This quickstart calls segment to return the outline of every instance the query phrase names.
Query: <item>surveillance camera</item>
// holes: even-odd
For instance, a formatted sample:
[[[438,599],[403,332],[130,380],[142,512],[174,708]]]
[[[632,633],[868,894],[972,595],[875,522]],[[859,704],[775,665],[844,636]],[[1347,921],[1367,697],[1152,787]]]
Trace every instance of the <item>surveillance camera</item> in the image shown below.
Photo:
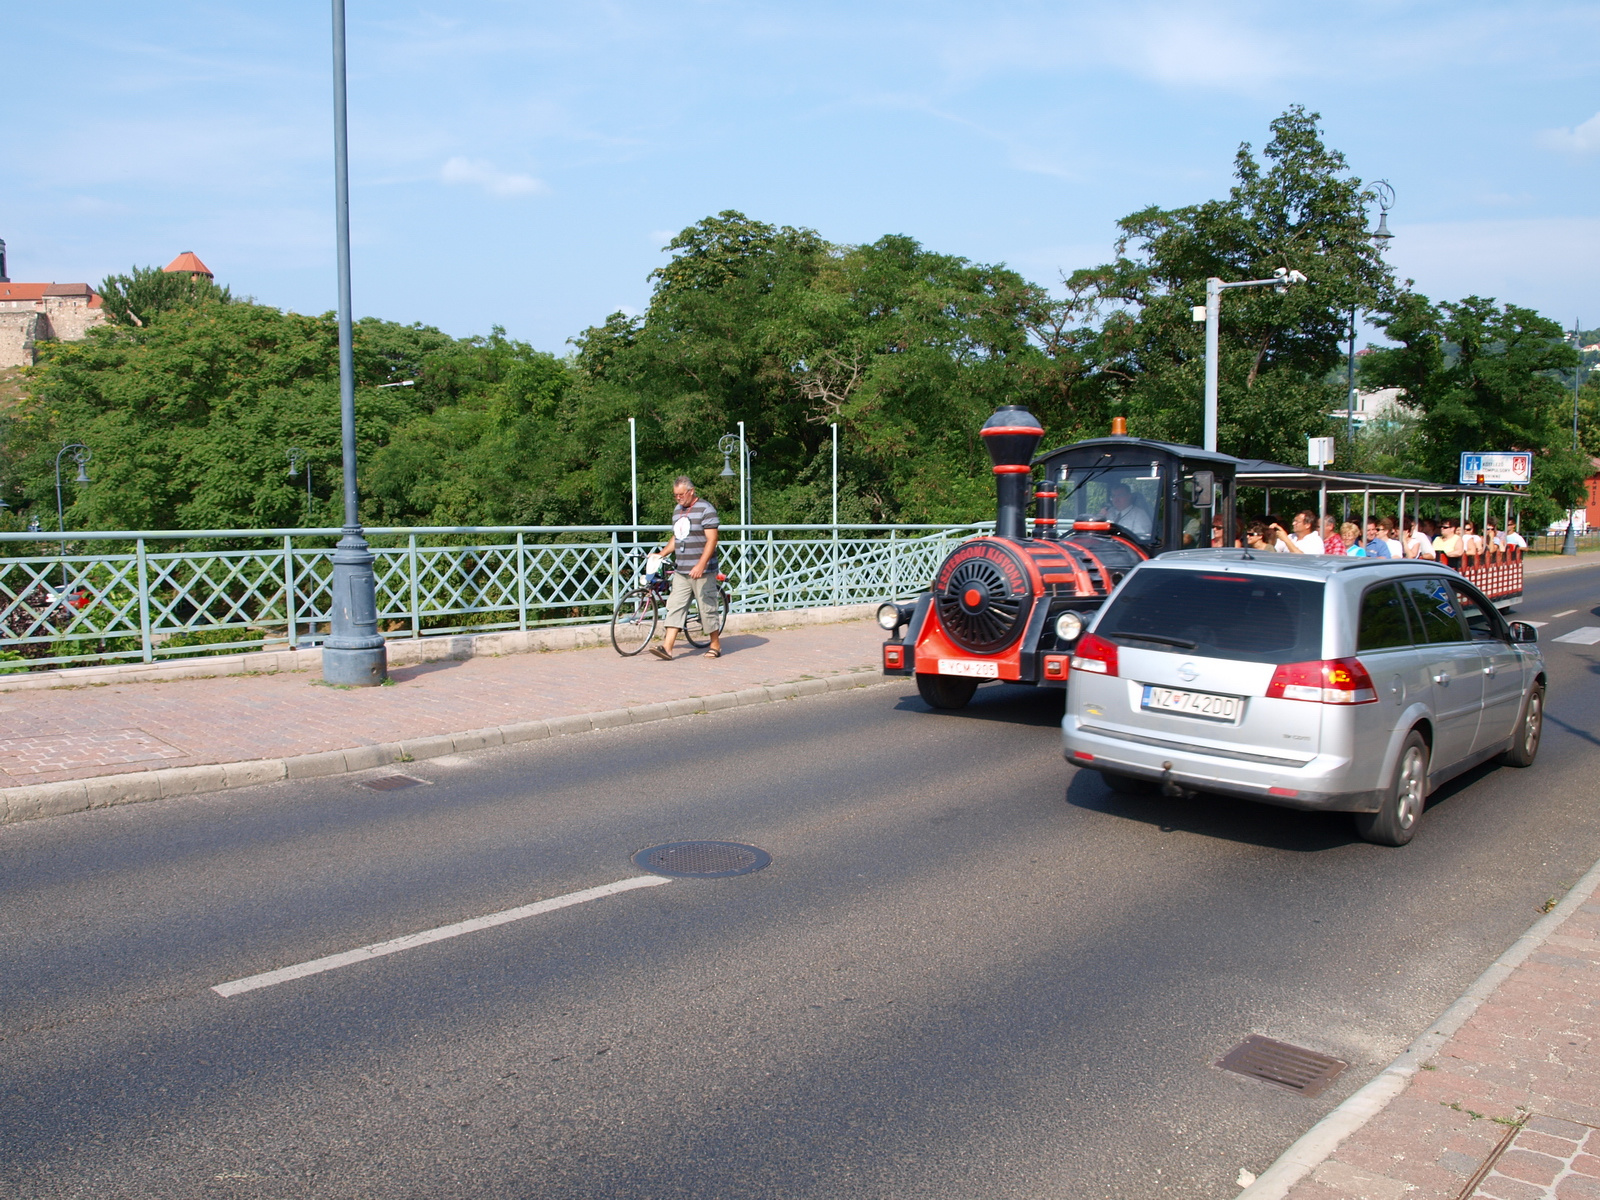
[[[1288,274],[1288,281],[1291,283],[1303,283],[1307,282],[1307,278],[1303,273],[1298,270],[1291,270]]]
[[[1288,268],[1280,266],[1273,271],[1274,276],[1281,279],[1288,274]]]

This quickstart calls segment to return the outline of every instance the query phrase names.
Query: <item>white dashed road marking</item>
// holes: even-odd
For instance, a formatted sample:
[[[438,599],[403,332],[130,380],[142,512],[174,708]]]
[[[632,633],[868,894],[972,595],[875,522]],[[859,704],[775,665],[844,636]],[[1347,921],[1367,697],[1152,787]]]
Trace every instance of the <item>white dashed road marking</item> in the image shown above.
[[[1553,620],[1574,614],[1579,610],[1573,609],[1571,610],[1566,610],[1552,614],[1550,619]]]
[[[671,878],[648,875],[628,878],[611,883],[555,897],[516,908],[381,942],[287,967],[215,985],[212,990],[224,998],[395,953],[634,889],[671,883]]]
[[[1555,642],[1584,645],[1594,645],[1600,642],[1600,627],[1585,626],[1571,631],[1551,640]]]

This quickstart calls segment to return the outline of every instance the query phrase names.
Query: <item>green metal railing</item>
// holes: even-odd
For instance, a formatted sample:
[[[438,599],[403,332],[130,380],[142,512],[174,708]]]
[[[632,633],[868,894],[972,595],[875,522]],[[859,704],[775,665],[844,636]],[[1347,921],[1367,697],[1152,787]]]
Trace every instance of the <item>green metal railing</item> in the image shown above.
[[[0,671],[101,662],[135,661],[315,645],[327,634],[334,544],[340,529],[297,529],[0,534]],[[665,541],[665,526],[374,528],[365,531],[373,549],[380,627],[390,639],[603,621],[643,566],[644,551]],[[737,613],[869,602],[921,591],[953,544],[990,525],[724,526],[719,555]]]

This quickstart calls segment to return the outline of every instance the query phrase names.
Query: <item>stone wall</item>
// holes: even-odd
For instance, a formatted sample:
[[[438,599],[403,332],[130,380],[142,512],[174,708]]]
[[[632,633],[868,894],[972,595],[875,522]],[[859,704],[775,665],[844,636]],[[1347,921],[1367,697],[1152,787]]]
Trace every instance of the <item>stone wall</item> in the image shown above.
[[[41,326],[49,328],[42,312],[24,311],[0,311],[0,368],[32,365],[34,361],[34,349],[37,341],[45,335]]]
[[[33,365],[37,343],[46,340],[82,340],[87,334],[88,329],[107,322],[103,309],[89,306],[87,298],[71,297],[45,297],[36,309],[0,311],[0,368]]]
[[[50,329],[49,336],[59,340],[82,340],[90,327],[106,323],[103,308],[89,306],[89,299],[85,297],[64,297],[46,296],[43,301],[44,313]]]

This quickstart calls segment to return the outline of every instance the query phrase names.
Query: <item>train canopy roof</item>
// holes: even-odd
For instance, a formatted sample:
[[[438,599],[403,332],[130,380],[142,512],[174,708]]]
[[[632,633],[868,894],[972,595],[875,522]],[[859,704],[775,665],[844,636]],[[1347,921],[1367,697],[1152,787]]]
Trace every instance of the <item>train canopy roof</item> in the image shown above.
[[[1236,478],[1240,486],[1279,488],[1301,491],[1315,491],[1325,487],[1330,494],[1372,492],[1385,494],[1402,492],[1432,495],[1467,495],[1490,496],[1521,495],[1516,489],[1485,485],[1442,484],[1421,480],[1337,470],[1321,470],[1286,465],[1265,460],[1237,459]]]
[[[1110,436],[1077,442],[1034,456],[1033,466],[1046,465],[1065,459],[1076,461],[1091,460],[1106,455],[1120,457],[1125,454],[1129,461],[1154,452],[1167,457],[1179,459],[1188,464],[1231,477],[1244,463],[1235,457],[1190,446],[1125,436]]]

